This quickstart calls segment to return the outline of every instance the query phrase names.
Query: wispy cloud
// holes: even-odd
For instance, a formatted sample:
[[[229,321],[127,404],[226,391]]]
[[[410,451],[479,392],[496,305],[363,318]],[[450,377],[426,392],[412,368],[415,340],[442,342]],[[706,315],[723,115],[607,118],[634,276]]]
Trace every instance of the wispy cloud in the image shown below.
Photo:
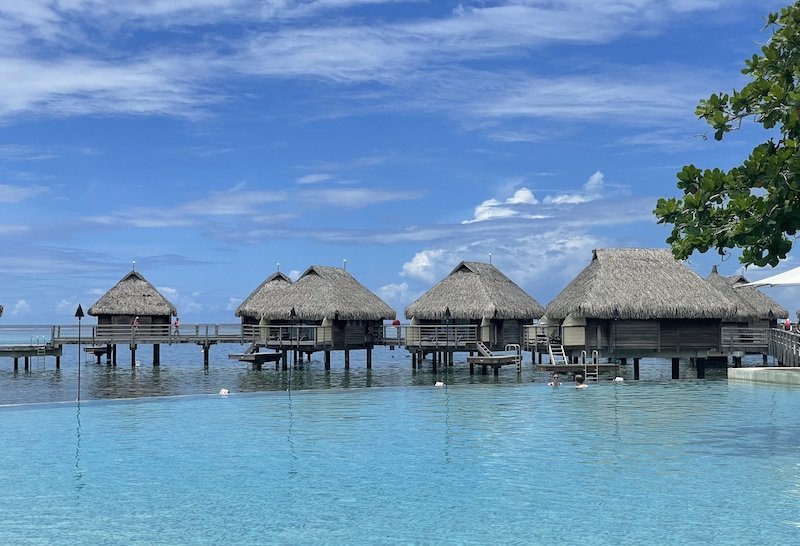
[[[42,194],[46,192],[46,188],[38,186],[21,186],[4,184],[0,184],[0,203],[18,203]]]

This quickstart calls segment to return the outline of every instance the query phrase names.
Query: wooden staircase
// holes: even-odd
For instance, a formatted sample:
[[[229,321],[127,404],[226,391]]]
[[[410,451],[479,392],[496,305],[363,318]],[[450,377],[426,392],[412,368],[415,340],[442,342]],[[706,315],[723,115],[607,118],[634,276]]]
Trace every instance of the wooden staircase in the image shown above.
[[[548,343],[548,351],[550,359],[550,363],[553,365],[565,365],[569,364],[563,345],[555,345]]]
[[[487,357],[491,357],[495,355],[492,352],[482,341],[478,340],[477,339],[476,344],[477,348],[481,355]]]

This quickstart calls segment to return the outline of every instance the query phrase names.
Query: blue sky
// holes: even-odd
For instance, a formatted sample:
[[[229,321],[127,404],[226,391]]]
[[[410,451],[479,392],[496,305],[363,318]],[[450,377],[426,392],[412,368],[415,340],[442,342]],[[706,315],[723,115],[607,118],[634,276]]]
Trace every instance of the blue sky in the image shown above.
[[[5,307],[2,323],[68,323],[78,303],[87,308],[131,269],[132,264],[176,305],[184,322],[234,322],[236,306],[277,267],[294,277],[313,264],[342,265],[399,312],[462,260],[490,260],[545,306],[590,260],[593,247],[664,247],[669,228],[656,225],[652,212],[658,197],[677,195],[675,173],[684,165],[732,167],[767,135],[749,126],[720,143],[701,137],[708,129],[693,115],[698,99],[743,85],[742,65],[770,35],[762,31],[764,16],[785,2],[740,0],[261,0],[0,0],[0,238],[4,252],[0,265],[0,301]],[[689,265],[704,277],[716,263],[724,275],[742,271],[735,256],[723,261],[713,253],[693,256]],[[791,288],[766,290],[792,311],[800,294]],[[749,269],[752,280],[774,272]],[[793,256],[780,269],[798,265]]]

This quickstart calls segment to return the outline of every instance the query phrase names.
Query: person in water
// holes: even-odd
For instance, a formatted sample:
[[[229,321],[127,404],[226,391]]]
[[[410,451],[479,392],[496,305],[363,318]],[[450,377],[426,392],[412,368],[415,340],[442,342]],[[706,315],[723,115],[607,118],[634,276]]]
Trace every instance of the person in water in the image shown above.
[[[551,381],[549,382],[548,382],[547,386],[560,386],[561,384],[560,380],[559,379],[559,375],[557,372],[553,372],[551,377]]]
[[[584,383],[585,380],[583,374],[576,374],[574,378],[576,384],[576,388],[583,389],[581,388],[586,388],[589,386]]]

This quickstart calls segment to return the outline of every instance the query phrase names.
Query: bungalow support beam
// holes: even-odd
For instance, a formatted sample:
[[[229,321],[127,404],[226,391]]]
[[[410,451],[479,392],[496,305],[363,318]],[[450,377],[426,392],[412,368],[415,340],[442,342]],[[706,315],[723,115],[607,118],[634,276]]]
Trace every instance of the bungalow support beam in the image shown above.
[[[153,347],[153,366],[159,366],[160,364],[160,344],[154,344]],[[98,353],[98,365],[99,363],[100,356]]]
[[[372,368],[372,349],[373,348],[369,347],[366,350],[366,368],[369,370],[373,369]]]
[[[680,359],[678,358],[672,358],[672,379],[679,379],[679,365]]]
[[[326,371],[330,371],[331,367],[331,351],[327,350],[325,351],[324,352],[324,370]]]
[[[134,368],[136,364],[136,351],[137,347],[136,344],[130,344],[129,346],[131,354],[131,367]]]
[[[633,360],[634,372],[634,380],[639,380],[640,378],[640,359],[638,358],[634,358]]]

